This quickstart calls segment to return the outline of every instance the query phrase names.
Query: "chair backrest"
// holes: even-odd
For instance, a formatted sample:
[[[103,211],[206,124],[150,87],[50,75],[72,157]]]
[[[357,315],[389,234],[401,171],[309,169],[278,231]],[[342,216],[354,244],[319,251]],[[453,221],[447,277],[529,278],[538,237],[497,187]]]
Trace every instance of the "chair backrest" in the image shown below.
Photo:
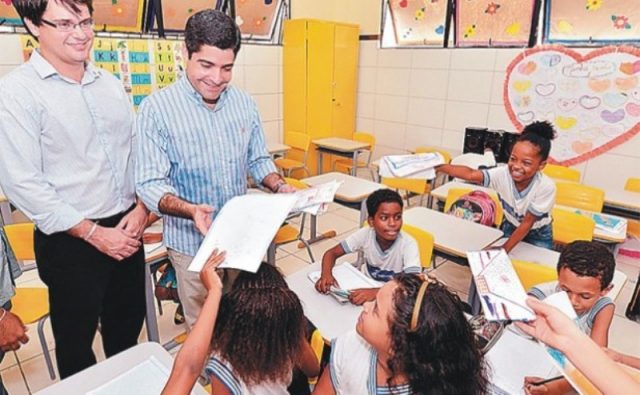
[[[299,180],[292,178],[288,177],[284,177],[285,182],[290,185],[296,188],[297,189],[307,189],[309,186],[305,183]]]
[[[436,152],[440,153],[443,157],[445,163],[447,164],[451,162],[452,157],[450,153],[442,149],[437,148],[433,147],[419,146],[421,147],[417,147],[414,151],[416,154],[421,153],[429,153]]]
[[[563,166],[552,164],[548,164],[544,167],[543,172],[544,174],[556,180],[568,181],[575,182],[580,182],[581,174],[578,170]]]
[[[640,178],[630,178],[626,181],[624,190],[635,192],[640,192]]]
[[[513,266],[525,290],[526,291],[539,284],[557,280],[557,270],[553,267],[531,262],[516,260],[512,260]]]
[[[34,243],[34,223],[19,223],[15,224],[4,225],[4,230],[11,248],[12,248],[17,260],[24,261],[35,260]]]
[[[555,207],[552,211],[552,223],[553,241],[562,244],[567,244],[576,240],[582,240],[591,241],[593,238],[593,234],[595,227],[595,221],[589,217]]]
[[[404,223],[401,229],[415,239],[418,245],[419,252],[422,268],[429,268],[432,263],[432,259],[434,244],[434,238],[432,234],[424,230],[411,225]]]
[[[375,146],[376,142],[376,139],[374,135],[369,133],[363,132],[355,132],[353,135],[353,140],[369,144],[368,151],[360,151],[367,155],[367,161],[366,159],[367,166],[370,164]]]
[[[460,197],[473,191],[473,188],[452,188],[448,190],[447,197],[445,201],[444,212],[447,213],[455,201],[459,199]],[[498,197],[495,193],[489,193],[489,195],[494,202],[496,207],[495,218],[494,223],[496,227],[500,227],[504,218],[504,214],[502,206],[500,201]]]
[[[428,192],[428,184],[426,179],[399,178],[392,178],[382,177],[381,183],[393,189],[399,189],[418,194],[423,194]]]
[[[573,207],[595,212],[601,212],[603,208],[605,192],[601,189],[576,183],[566,182],[557,182],[556,204]]]

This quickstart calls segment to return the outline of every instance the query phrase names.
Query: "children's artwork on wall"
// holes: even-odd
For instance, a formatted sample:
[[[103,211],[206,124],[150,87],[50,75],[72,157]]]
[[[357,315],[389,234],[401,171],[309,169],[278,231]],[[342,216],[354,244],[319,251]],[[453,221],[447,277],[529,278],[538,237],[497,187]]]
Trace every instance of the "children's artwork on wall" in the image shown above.
[[[544,31],[544,40],[549,43],[578,44],[598,44],[618,42],[640,41],[640,1],[636,0],[546,0]]]
[[[22,22],[20,17],[15,9],[12,4],[12,0],[0,0],[0,25],[22,26]]]
[[[271,40],[277,23],[277,18],[279,17],[283,4],[283,0],[235,0],[235,6],[236,22],[240,28],[243,38]]]
[[[525,125],[537,120],[546,120],[553,124],[558,134],[552,144],[551,155],[552,162],[567,166],[583,162],[625,142],[640,131],[640,48],[625,46],[610,46],[595,50],[583,55],[573,50],[557,45],[548,45],[525,50],[513,60],[508,67],[503,90],[504,104],[509,117],[517,130],[521,130]]]
[[[188,18],[199,11],[211,8],[215,8],[216,4],[216,0],[191,0],[187,1],[181,0],[162,0],[162,16],[164,24],[164,29],[170,31],[184,31]]]
[[[445,27],[449,1],[447,0],[388,0],[388,4],[393,24],[397,44],[402,45],[418,45],[443,46],[445,34]]]
[[[94,0],[93,5],[94,9],[93,16],[96,27],[96,31],[111,31],[138,32],[142,32],[143,15],[146,2],[143,0]]]
[[[460,47],[477,46],[527,46],[531,35],[532,27],[535,28],[534,17],[537,18],[536,8],[536,0],[456,0],[456,16],[455,31],[456,45]]]
[[[162,40],[105,38],[99,37],[94,39],[92,50],[90,56],[95,66],[103,69],[113,74],[120,79],[133,104],[137,108],[142,100],[156,90],[161,89],[174,82],[184,74],[185,63],[182,55],[183,41]],[[30,36],[22,34],[21,38],[24,60],[28,60],[32,51],[38,47],[37,42]]]

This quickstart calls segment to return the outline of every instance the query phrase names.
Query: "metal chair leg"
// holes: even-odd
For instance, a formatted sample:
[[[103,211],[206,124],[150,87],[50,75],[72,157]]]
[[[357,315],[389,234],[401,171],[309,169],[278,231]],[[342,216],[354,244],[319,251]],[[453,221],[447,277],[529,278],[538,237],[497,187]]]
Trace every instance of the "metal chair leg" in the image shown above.
[[[39,340],[43,349],[43,353],[48,370],[51,380],[54,380],[56,377],[50,353],[48,349],[44,332],[44,325],[48,317],[48,315],[38,321],[37,329]]]

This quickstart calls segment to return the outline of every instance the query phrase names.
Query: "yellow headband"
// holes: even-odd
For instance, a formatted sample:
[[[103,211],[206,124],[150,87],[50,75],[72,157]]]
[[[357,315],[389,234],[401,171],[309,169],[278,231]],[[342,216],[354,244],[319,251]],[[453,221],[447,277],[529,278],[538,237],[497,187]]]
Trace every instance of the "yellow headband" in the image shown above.
[[[410,326],[410,331],[414,331],[417,327],[420,310],[424,296],[428,287],[432,282],[437,282],[426,276],[422,276],[423,280],[417,295],[412,315]]]

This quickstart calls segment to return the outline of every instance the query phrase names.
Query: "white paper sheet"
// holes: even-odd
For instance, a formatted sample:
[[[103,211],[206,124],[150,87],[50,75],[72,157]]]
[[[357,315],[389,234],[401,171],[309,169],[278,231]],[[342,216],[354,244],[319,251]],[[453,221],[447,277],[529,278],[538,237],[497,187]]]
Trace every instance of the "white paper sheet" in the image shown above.
[[[111,395],[115,394],[122,395],[155,395],[160,394],[170,375],[170,371],[154,357],[152,356],[146,360],[124,373],[112,379],[94,390],[87,392],[87,395]]]
[[[333,202],[336,191],[343,183],[335,180],[309,188],[296,191],[297,200],[292,210],[294,212],[304,211],[313,215],[318,215],[324,213],[328,207],[328,203]]]
[[[405,155],[398,155],[384,156],[380,161],[379,172],[382,177],[387,177],[391,178],[396,177],[416,178],[425,179],[432,179],[436,177],[435,167],[444,163],[443,157],[438,153],[421,153],[423,154]]]
[[[260,265],[269,245],[280,227],[286,218],[297,199],[296,194],[249,194],[235,197],[226,203],[219,212],[205,237],[188,270],[196,272],[200,271],[215,248],[226,252],[226,258],[219,268],[233,268],[252,272],[256,272]]]
[[[333,268],[332,273],[338,284],[340,290],[347,291],[360,288],[376,288],[380,287],[384,284],[368,277],[367,277],[351,264],[347,262],[343,263],[344,264],[337,265]],[[321,271],[315,271],[308,274],[309,279],[314,283],[321,277]]]

